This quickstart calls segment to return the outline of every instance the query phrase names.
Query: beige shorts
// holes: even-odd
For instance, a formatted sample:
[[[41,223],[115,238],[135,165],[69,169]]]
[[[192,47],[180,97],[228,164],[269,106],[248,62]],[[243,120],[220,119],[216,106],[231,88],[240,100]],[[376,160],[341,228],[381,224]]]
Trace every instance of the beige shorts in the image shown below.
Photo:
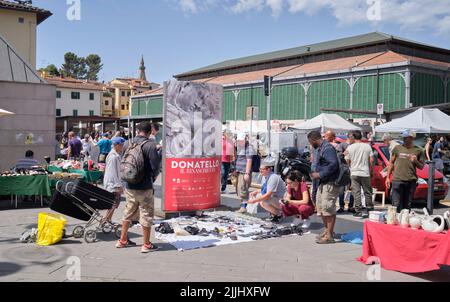
[[[245,201],[248,201],[249,197],[249,193],[250,183],[252,181],[246,182],[244,178],[245,174],[243,173],[239,173],[236,187],[237,197]]]
[[[324,184],[319,186],[316,199],[316,207],[318,216],[332,216],[336,215],[336,203],[338,199],[339,195],[339,187],[332,185],[328,184]]]
[[[280,200],[279,198],[272,198],[274,197],[270,198],[261,202],[261,206],[270,206],[270,205],[278,209],[281,209]],[[259,194],[258,193],[257,198],[261,197],[261,194]]]
[[[151,227],[153,222],[154,212],[154,190],[152,189],[143,191],[139,190],[132,190],[126,189],[125,194],[127,203],[125,208],[123,220],[131,222],[139,217],[139,223],[144,227]]]

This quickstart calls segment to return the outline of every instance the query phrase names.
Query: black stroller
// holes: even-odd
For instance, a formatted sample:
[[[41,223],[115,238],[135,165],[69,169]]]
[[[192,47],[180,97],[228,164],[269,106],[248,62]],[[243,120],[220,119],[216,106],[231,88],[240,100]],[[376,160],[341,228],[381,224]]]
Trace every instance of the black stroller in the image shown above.
[[[96,241],[97,233],[101,231],[106,234],[113,232],[117,238],[120,238],[121,226],[112,224],[108,222],[104,222],[103,216],[98,211],[111,209],[115,202],[114,194],[80,180],[71,180],[69,181],[59,181],[56,185],[56,190],[54,194],[49,208],[60,213],[82,221],[87,221],[87,225],[77,225],[73,231],[73,237],[78,238],[83,238],[88,243],[92,243]]]

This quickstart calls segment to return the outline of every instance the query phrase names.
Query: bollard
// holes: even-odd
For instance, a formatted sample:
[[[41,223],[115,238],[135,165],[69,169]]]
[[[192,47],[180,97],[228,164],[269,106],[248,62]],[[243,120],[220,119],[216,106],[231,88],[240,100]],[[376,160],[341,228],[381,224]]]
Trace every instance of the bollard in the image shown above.
[[[435,172],[435,162],[433,161],[428,161],[427,163],[429,167],[428,178],[428,188],[427,205],[427,209],[430,215],[434,214],[433,213],[434,203],[434,192]]]

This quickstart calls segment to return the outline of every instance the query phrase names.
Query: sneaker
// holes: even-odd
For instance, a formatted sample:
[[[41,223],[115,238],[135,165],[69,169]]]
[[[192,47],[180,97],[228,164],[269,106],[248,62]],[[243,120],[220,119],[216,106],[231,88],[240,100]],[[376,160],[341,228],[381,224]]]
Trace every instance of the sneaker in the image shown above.
[[[296,226],[297,226],[303,223],[304,222],[300,217],[296,217],[293,221],[292,224]]]
[[[148,245],[144,244],[141,249],[141,253],[146,253],[153,252],[159,249],[160,248],[156,245],[152,244]]]
[[[356,212],[355,208],[350,208],[346,211],[349,213],[356,213]]]
[[[344,213],[344,209],[343,208],[339,208],[337,211],[338,214]]]
[[[273,215],[270,221],[273,223],[279,223],[281,221],[282,217],[281,215]]]
[[[235,212],[242,214],[243,214],[247,212],[246,208],[242,207],[240,209]]]
[[[308,229],[309,229],[310,225],[311,225],[311,221],[309,219],[305,219],[304,221],[303,219],[303,223],[301,227],[301,228],[305,230]]]
[[[115,247],[118,248],[125,248],[130,246],[129,244],[128,246],[128,241],[125,243],[124,243],[120,240],[116,243]]]

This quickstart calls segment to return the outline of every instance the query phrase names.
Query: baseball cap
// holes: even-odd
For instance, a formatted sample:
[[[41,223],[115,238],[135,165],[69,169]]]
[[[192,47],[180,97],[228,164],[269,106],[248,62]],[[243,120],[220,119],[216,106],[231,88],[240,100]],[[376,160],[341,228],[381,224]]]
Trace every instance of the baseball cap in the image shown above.
[[[111,139],[113,145],[121,145],[125,143],[125,139],[121,137],[115,137]]]
[[[263,167],[274,167],[276,165],[276,161],[274,157],[269,156],[267,157],[262,161],[261,166],[261,167],[265,166]]]
[[[402,132],[401,136],[404,138],[410,137],[415,138],[416,138],[416,133],[414,131],[410,130],[406,130]]]

